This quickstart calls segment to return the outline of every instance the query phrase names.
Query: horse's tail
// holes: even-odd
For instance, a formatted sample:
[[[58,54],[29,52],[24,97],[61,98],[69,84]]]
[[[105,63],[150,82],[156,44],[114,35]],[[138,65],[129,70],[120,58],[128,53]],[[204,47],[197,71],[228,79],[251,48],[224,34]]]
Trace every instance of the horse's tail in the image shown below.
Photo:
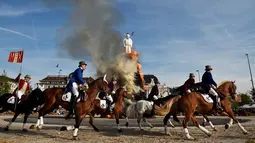
[[[7,97],[11,95],[7,93],[8,94],[2,94],[0,97],[0,108],[2,108],[5,102],[6,100],[7,102]]]
[[[129,118],[137,118],[137,112],[136,107],[136,103],[133,103],[127,107],[126,112],[126,116]]]

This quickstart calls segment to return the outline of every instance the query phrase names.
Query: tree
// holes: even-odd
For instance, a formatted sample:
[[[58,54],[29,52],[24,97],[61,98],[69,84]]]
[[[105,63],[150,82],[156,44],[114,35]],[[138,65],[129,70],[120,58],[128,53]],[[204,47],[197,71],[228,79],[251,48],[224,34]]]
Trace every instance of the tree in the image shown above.
[[[249,92],[252,96],[253,101],[255,102],[255,89],[251,89],[251,91]]]
[[[242,102],[240,104],[241,106],[247,104],[251,104],[252,102],[252,101],[249,95],[247,94],[242,94],[240,95],[241,97]]]
[[[0,82],[0,96],[5,93],[9,93],[11,88],[11,85],[7,82]]]

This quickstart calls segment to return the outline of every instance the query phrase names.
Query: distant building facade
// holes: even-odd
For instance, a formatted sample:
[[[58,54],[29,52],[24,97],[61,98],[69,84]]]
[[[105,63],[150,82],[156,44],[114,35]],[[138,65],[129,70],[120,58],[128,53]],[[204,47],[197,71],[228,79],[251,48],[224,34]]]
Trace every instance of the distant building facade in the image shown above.
[[[44,89],[50,88],[57,87],[63,88],[66,87],[67,83],[69,79],[68,80],[68,75],[48,75],[48,76],[42,79],[39,84],[44,87]],[[93,81],[91,80],[95,80],[91,77],[84,77],[83,79],[88,82]]]

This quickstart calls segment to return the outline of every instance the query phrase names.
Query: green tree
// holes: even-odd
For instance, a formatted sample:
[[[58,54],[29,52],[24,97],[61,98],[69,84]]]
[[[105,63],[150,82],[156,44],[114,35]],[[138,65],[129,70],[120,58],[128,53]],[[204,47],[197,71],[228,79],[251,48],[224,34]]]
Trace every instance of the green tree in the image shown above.
[[[231,100],[231,105],[232,109],[236,109],[241,106],[240,105],[238,102]]]
[[[249,92],[252,96],[253,101],[255,102],[255,89],[251,89],[251,91]]]
[[[249,95],[247,94],[243,94],[239,95],[241,96],[241,101],[242,99],[241,105],[250,104],[252,103],[252,101]]]
[[[11,85],[9,83],[5,82],[0,82],[0,96],[5,93],[9,93],[10,89],[11,89]]]

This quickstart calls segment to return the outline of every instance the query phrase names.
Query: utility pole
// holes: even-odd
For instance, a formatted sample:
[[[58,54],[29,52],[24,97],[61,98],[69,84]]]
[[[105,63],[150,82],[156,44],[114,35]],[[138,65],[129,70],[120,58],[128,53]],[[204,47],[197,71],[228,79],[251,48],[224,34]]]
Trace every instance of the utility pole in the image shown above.
[[[252,85],[252,89],[254,92],[255,88],[254,90],[254,85],[253,80],[252,73],[250,65],[249,57],[248,54],[246,54],[249,68],[251,80]]]
[[[196,71],[198,74],[199,83],[201,81],[200,78],[200,74],[199,70],[196,70]]]

